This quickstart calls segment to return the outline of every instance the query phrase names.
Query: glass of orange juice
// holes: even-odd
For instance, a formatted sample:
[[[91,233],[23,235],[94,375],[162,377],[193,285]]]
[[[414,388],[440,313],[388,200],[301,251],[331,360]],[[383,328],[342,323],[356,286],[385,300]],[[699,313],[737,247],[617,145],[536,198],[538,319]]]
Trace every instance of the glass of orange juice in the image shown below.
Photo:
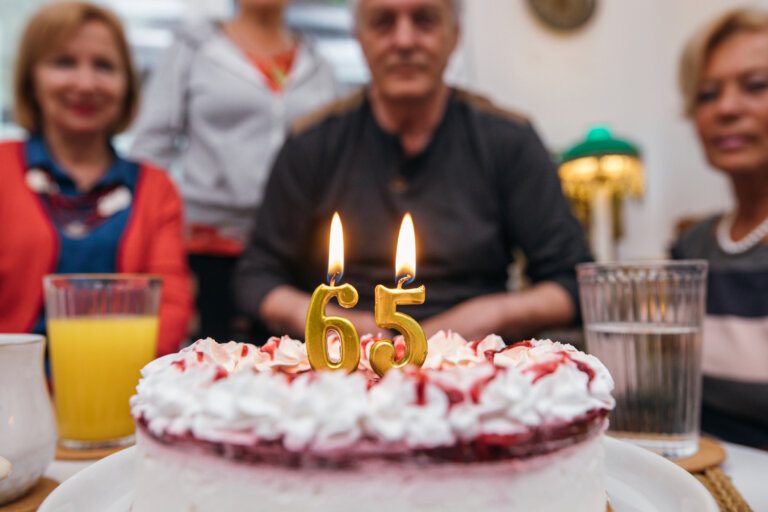
[[[132,442],[134,429],[129,406],[129,397],[134,394],[140,375],[140,369],[155,357],[158,332],[158,316],[161,288],[161,277],[148,275],[113,274],[63,274],[45,276],[44,281],[47,326],[55,408],[61,445],[68,448],[83,449],[124,445]]]

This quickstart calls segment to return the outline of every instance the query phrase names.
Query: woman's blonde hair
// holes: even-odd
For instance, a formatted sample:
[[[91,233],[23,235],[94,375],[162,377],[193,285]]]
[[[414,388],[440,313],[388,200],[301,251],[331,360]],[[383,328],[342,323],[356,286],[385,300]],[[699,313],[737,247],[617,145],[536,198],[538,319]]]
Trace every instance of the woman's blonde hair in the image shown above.
[[[21,38],[16,61],[14,77],[14,115],[16,123],[30,132],[38,132],[42,127],[41,111],[35,96],[33,74],[35,66],[55,49],[61,46],[78,29],[88,22],[95,21],[104,23],[113,34],[125,67],[127,83],[123,109],[121,114],[110,134],[118,133],[126,129],[132,121],[137,111],[139,98],[139,81],[134,69],[131,54],[120,19],[111,11],[102,7],[85,2],[75,1],[53,3],[42,8],[30,19]]]
[[[701,28],[689,39],[684,48],[681,58],[679,72],[679,82],[684,101],[685,115],[691,116],[696,105],[699,84],[709,57],[715,47],[734,34],[741,32],[756,32],[768,29],[768,11],[755,8],[738,8],[726,12]]]

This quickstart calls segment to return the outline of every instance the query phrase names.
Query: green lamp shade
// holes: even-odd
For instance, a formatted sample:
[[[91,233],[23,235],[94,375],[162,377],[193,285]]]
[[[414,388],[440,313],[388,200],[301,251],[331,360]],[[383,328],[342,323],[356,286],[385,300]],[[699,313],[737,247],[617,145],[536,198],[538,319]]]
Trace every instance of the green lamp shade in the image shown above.
[[[625,197],[630,196],[640,198],[644,195],[645,182],[639,148],[627,141],[614,138],[606,127],[598,126],[590,129],[585,139],[561,154],[561,163],[558,170],[564,193],[569,199],[576,215],[588,231],[592,231],[593,220],[598,217],[596,203],[604,205],[607,200],[611,220],[613,240],[620,238],[623,231],[621,220],[621,205]],[[607,211],[604,207],[600,211]],[[602,239],[606,237],[595,237]]]
[[[639,158],[640,154],[639,149],[634,145],[627,141],[614,138],[606,126],[597,126],[590,129],[585,139],[565,151],[561,156],[561,161],[565,162],[588,156],[617,155],[622,155],[635,157]]]
[[[598,126],[590,129],[584,141],[580,142],[563,153],[559,173],[564,191],[571,199],[582,200],[590,200],[597,186],[609,186],[613,191],[621,196],[625,194],[641,197],[644,191],[644,175],[639,156],[640,152],[637,147],[626,141],[614,138],[606,127]]]

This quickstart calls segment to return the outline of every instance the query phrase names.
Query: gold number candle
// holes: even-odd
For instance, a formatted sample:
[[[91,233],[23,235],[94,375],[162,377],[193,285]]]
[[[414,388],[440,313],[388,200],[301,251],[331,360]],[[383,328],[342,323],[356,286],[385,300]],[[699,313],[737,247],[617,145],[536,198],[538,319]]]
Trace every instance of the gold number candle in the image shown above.
[[[413,224],[410,214],[406,214],[402,222],[398,239],[396,262],[396,272],[397,286],[394,290],[378,284],[375,289],[375,322],[379,327],[395,329],[403,335],[406,346],[405,355],[397,362],[394,343],[389,340],[379,340],[371,346],[370,363],[372,368],[379,376],[383,376],[389,369],[402,367],[409,364],[421,366],[427,357],[427,342],[421,326],[411,317],[396,311],[396,305],[422,304],[425,300],[425,289],[423,285],[413,289],[402,289],[403,284],[412,280],[415,276],[415,238]]]
[[[360,346],[358,333],[352,323],[345,318],[325,315],[325,309],[331,297],[336,297],[339,304],[347,309],[353,307],[358,302],[358,292],[351,284],[335,285],[336,281],[343,273],[343,233],[338,213],[334,213],[330,234],[328,274],[330,285],[321,284],[315,290],[311,298],[305,325],[305,341],[310,366],[316,370],[345,370],[351,373],[357,369],[360,357]],[[338,362],[331,361],[328,354],[327,340],[329,330],[335,330],[341,341],[340,359]]]

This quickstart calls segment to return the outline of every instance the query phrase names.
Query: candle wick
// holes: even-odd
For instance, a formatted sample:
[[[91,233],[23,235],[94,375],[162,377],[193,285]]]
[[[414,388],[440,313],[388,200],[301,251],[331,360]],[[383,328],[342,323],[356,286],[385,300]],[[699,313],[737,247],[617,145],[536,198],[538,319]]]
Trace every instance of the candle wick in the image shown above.
[[[402,286],[413,278],[414,277],[408,274],[407,274],[399,278],[399,280],[397,284],[397,288],[401,290]]]
[[[339,272],[334,272],[330,277],[330,286],[335,286],[336,279],[339,278],[340,274]]]

